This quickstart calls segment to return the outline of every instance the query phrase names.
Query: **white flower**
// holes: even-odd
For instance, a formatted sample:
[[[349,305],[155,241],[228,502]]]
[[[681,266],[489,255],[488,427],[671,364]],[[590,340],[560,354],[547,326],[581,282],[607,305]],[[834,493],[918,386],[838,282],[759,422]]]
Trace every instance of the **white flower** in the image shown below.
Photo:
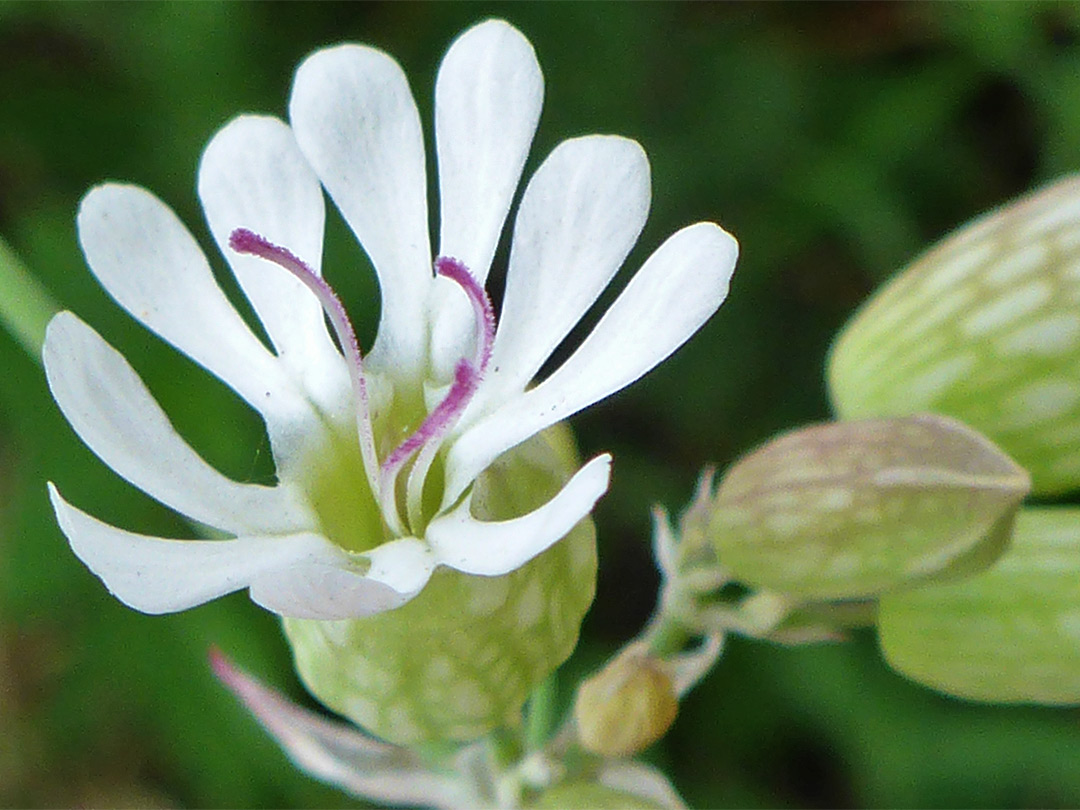
[[[534,375],[615,275],[644,225],[650,198],[648,162],[636,142],[613,136],[580,137],[560,143],[530,180],[517,211],[505,295],[497,331],[483,287],[539,117],[544,83],[532,48],[520,33],[502,21],[487,21],[459,36],[442,61],[436,86],[436,134],[440,195],[440,246],[432,273],[421,123],[404,75],[393,59],[373,48],[347,44],[314,53],[298,69],[289,106],[290,126],[273,117],[241,115],[213,137],[200,162],[198,189],[211,231],[274,347],[269,351],[228,302],[197,243],[170,209],[142,188],[108,183],[89,191],[78,213],[78,238],[100,284],[137,320],[226,383],[265,419],[279,482],[271,487],[233,482],[215,471],[183,441],[127,361],[75,315],[61,312],[50,325],[43,353],[51,391],[70,423],[94,453],[128,481],[183,515],[234,539],[197,541],[147,537],[112,527],[73,507],[50,485],[56,516],[74,551],[124,603],[151,614],[181,610],[245,587],[256,603],[285,616],[321,619],[357,617],[397,607],[421,591],[437,565],[479,575],[501,575],[517,568],[552,545],[587,515],[608,484],[609,456],[587,462],[545,506],[511,520],[485,523],[471,514],[472,484],[502,453],[640,377],[681,345],[723,302],[738,250],[734,239],[714,223],[698,223],[676,233],[649,258],[581,346],[550,377],[530,388]],[[378,339],[362,362],[345,310],[320,275],[324,216],[322,187],[338,206],[377,270],[383,300]]]

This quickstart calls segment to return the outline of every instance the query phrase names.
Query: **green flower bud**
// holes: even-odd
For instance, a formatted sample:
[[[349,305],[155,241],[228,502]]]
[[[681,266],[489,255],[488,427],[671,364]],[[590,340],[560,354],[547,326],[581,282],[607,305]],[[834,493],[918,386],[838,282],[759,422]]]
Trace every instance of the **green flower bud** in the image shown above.
[[[926,410],[954,416],[989,436],[1030,472],[1037,493],[1058,493],[1080,485],[1080,177],[1069,177],[974,220],[921,256],[866,303],[836,339],[828,361],[828,379],[835,410],[844,419],[902,415]]]
[[[1080,704],[1080,508],[1024,508],[1017,518],[1013,544],[991,569],[961,582],[938,584],[882,597],[879,612],[879,640],[886,659],[896,670],[925,685],[964,698],[1002,703]]]
[[[331,622],[284,618],[284,625],[302,681],[320,701],[379,737],[403,745],[474,739],[503,724],[516,722],[525,697],[575,648],[580,624],[594,596],[597,564],[594,526],[584,519],[568,536],[517,570],[500,577],[470,576],[448,568],[439,568],[423,591],[413,600],[395,610],[360,619]],[[477,480],[473,503],[477,517],[490,520],[508,519],[545,503],[579,466],[569,429],[559,424],[508,452]]]
[[[575,700],[574,716],[581,745],[590,752],[611,757],[625,757],[638,753],[663,736],[674,721],[678,710],[678,703],[673,682],[663,663],[649,656],[646,650],[632,646],[612,660],[602,670],[580,684]]]
[[[738,579],[753,586],[792,595],[820,599],[858,599],[935,577],[962,575],[989,565],[1007,545],[1015,513],[1031,485],[1026,473],[987,439],[952,419],[931,415],[919,415],[905,418],[816,425],[782,435],[738,461],[724,476],[714,499],[710,531],[721,564]]]

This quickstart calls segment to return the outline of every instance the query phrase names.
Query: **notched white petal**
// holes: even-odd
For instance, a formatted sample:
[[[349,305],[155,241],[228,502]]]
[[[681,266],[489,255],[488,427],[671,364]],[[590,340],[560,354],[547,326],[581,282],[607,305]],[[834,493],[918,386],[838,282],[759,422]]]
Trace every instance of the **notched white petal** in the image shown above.
[[[232,120],[209,141],[199,165],[198,190],[210,228],[218,245],[265,328],[281,359],[327,412],[335,401],[348,398],[348,381],[342,359],[328,336],[320,304],[298,279],[263,259],[237,253],[229,247],[229,236],[236,228],[246,228],[296,254],[318,275],[321,263],[324,227],[324,202],[319,180],[303,156],[289,127],[282,120],[268,116],[245,115]]]
[[[224,381],[270,421],[288,421],[309,409],[280,365],[245,324],[217,284],[198,244],[173,212],[149,191],[131,185],[107,184],[93,188],[82,200],[77,219],[79,239],[89,266],[107,292],[137,320]]]
[[[429,580],[436,562],[430,550],[416,538],[400,538],[357,556],[363,560],[351,560],[340,551],[340,559],[307,561],[272,571],[252,582],[250,590],[252,600],[271,611],[289,617],[323,620],[334,620],[364,617],[399,607],[419,593]]]
[[[405,595],[412,596],[419,592],[427,582],[437,562],[431,550],[425,543],[414,537],[405,537],[379,546],[363,555],[372,564],[366,575],[371,579],[382,583]]]
[[[503,20],[489,20],[467,30],[452,44],[440,66],[435,93],[435,128],[440,188],[440,255],[453,257],[463,262],[482,286],[485,282],[539,119],[543,98],[543,79],[533,48],[522,34]],[[470,351],[473,323],[470,308],[451,283],[435,284],[432,290],[431,362],[437,379],[451,378],[455,362]]]
[[[466,498],[458,508],[432,522],[425,537],[440,563],[469,574],[496,576],[513,571],[544,551],[567,534],[580,520],[587,516],[609,484],[611,456],[604,454],[595,458],[579,470],[549,502],[532,512],[513,520],[490,522],[477,520],[470,515],[470,499]]]
[[[286,617],[319,620],[337,620],[363,617],[393,609],[405,603],[413,594],[403,594],[384,584],[370,579],[364,575],[362,568],[354,569],[352,561],[332,559],[329,563],[317,559],[310,561],[297,561],[254,578],[250,585],[251,600],[270,611]]]
[[[316,619],[344,619],[367,615],[396,607],[410,597],[363,575],[364,562],[344,552],[324,537],[311,532],[273,536],[242,537],[229,540],[175,540],[137,534],[108,525],[68,504],[52,484],[48,486],[57,521],[76,555],[120,601],[137,610],[154,615],[188,609],[242,588],[249,588],[252,600],[273,612],[290,617]]]
[[[232,534],[287,533],[306,531],[314,525],[314,519],[292,489],[285,485],[270,487],[233,482],[213,469],[181,438],[132,367],[93,330],[72,313],[62,312],[54,317],[47,328],[43,359],[50,390],[70,425],[92,451],[123,478],[167,506],[196,521]]]
[[[448,478],[444,503],[452,503],[477,475],[500,454],[543,429],[612,394],[635,381],[673,353],[716,311],[726,297],[739,246],[732,236],[713,223],[700,223],[681,229],[652,254],[576,352],[541,385],[508,401],[497,410],[468,428],[452,447],[447,460]]]
[[[636,142],[622,137],[595,135],[564,141],[551,153],[528,184],[516,218],[502,314],[487,377],[478,392],[473,413],[482,412],[487,401],[523,390],[538,369],[607,286],[634,244],[646,220],[650,201],[650,176],[647,156]]]
[[[484,283],[539,120],[543,97],[543,79],[534,50],[526,38],[512,26],[501,20],[488,20],[466,31],[451,45],[440,66],[435,93],[435,126],[439,168],[441,241],[440,255],[455,257],[466,264],[480,284]]]
[[[372,362],[407,369],[419,368],[426,336],[415,326],[422,321],[431,274],[431,255],[428,234],[425,156],[419,115],[403,71],[391,57],[376,49],[355,45],[343,45],[312,53],[297,70],[289,106],[290,121],[302,151],[370,257],[378,274],[382,296],[382,316]]]
[[[732,236],[714,223],[699,223],[680,230],[659,247],[636,274],[576,352],[537,389],[546,388],[538,398],[575,412],[630,384],[667,358],[703,325],[725,300],[738,254],[738,244]]]

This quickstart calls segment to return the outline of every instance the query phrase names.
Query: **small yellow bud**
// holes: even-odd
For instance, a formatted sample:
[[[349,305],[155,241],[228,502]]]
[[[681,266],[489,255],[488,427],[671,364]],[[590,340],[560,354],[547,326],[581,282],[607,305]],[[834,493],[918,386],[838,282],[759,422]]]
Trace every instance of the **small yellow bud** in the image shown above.
[[[580,686],[575,700],[574,713],[580,742],[585,749],[597,754],[614,757],[630,756],[644,749],[657,740],[671,727],[678,710],[678,702],[672,681],[662,662],[650,657],[643,649],[635,647],[626,650]]]

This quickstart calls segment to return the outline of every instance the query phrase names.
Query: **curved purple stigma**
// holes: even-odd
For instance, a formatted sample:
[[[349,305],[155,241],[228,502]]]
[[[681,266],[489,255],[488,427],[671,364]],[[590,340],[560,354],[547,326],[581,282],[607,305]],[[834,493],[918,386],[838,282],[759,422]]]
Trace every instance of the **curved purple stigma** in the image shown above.
[[[495,332],[495,319],[492,305],[485,291],[476,281],[464,263],[451,257],[438,257],[434,264],[436,273],[457,283],[468,297],[474,311],[477,345],[472,362],[462,357],[455,367],[454,380],[442,401],[428,414],[414,433],[407,438],[387,456],[382,465],[380,487],[386,506],[393,500],[394,476],[416,452],[421,453],[409,482],[409,508],[414,511],[417,504],[412,504],[413,494],[419,497],[419,492],[413,487],[422,487],[422,480],[442,438],[453,425],[471,400],[486,370],[491,355]]]
[[[455,379],[448,392],[441,402],[428,414],[416,431],[403,441],[384,461],[382,467],[384,475],[395,470],[404,464],[412,454],[432,440],[440,437],[465,407],[475,391],[481,377],[467,359],[461,359],[455,368]]]
[[[464,291],[473,307],[477,330],[477,349],[474,359],[474,366],[481,375],[485,372],[490,359],[495,333],[495,317],[491,302],[484,289],[479,285],[466,266],[460,261],[452,257],[440,256],[434,261],[436,273],[456,282]]]
[[[370,486],[377,495],[377,463],[361,354],[358,341],[344,306],[332,288],[304,262],[290,251],[245,228],[237,228],[230,234],[229,245],[235,252],[256,256],[274,263],[288,271],[314,293],[334,330],[344,354],[357,403],[357,420],[361,451]]]

